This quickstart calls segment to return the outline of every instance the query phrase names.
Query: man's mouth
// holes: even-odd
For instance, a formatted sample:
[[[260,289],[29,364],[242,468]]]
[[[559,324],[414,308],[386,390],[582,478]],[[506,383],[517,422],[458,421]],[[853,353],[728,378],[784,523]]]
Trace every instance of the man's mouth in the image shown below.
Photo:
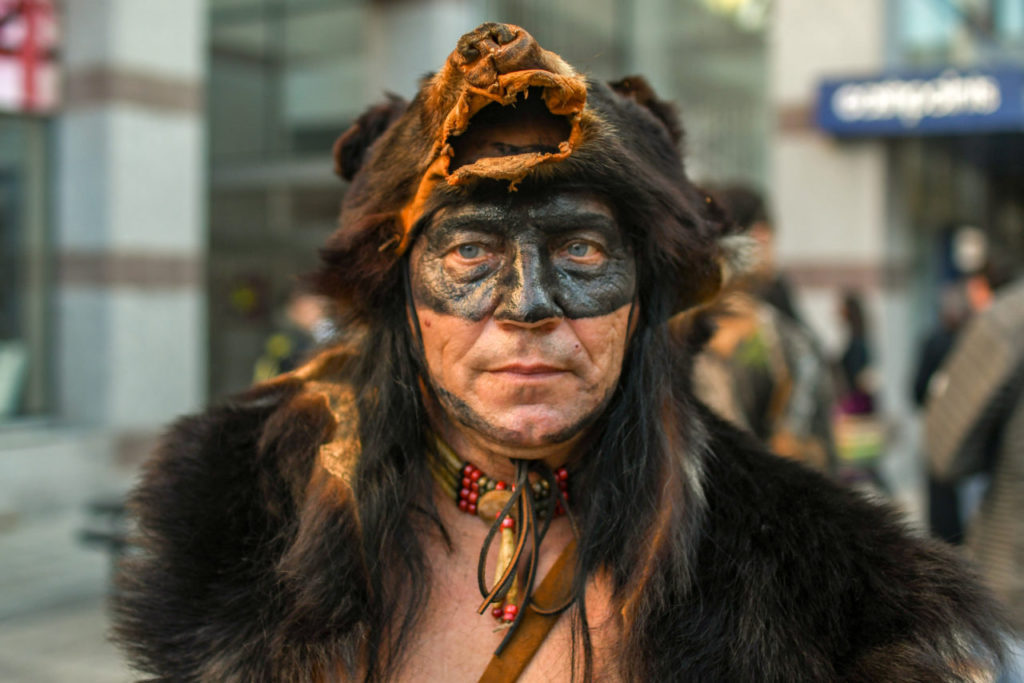
[[[566,368],[544,363],[519,362],[504,365],[491,369],[490,372],[504,374],[514,377],[519,377],[539,379],[568,372]]]

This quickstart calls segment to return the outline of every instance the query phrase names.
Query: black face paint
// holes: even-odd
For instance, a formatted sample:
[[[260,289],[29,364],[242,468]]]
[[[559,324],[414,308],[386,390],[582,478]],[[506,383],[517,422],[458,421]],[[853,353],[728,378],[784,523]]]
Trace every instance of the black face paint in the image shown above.
[[[634,300],[636,285],[635,261],[621,231],[606,205],[585,195],[563,194],[527,203],[514,197],[507,201],[472,202],[437,215],[416,242],[411,256],[412,286],[415,301],[441,313],[478,321],[492,314],[497,320],[532,322],[553,318],[586,318],[609,314]]]

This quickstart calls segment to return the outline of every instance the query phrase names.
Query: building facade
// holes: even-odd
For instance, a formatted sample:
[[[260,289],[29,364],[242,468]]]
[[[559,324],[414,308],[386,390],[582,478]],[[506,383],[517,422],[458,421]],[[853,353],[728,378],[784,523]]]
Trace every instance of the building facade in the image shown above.
[[[921,98],[947,83],[997,71],[1019,74],[1024,66],[1024,6],[1012,0],[955,3],[926,0],[870,0],[864,2],[776,0],[770,25],[771,97],[775,122],[768,147],[772,158],[769,184],[779,226],[779,259],[791,275],[811,323],[835,352],[844,343],[838,318],[839,292],[854,291],[864,296],[872,329],[882,405],[890,425],[887,473],[912,510],[920,510],[920,457],[910,389],[921,336],[938,322],[940,291],[956,274],[950,265],[951,234],[964,225],[976,226],[987,237],[988,252],[1008,275],[1024,264],[1024,197],[1021,192],[1024,120],[1018,116],[993,127],[994,110],[950,124],[955,108],[934,98],[930,112],[892,117],[878,109],[851,113],[844,127],[822,115],[829,86],[845,83],[903,84],[900,96],[909,92],[914,106],[921,107]],[[883,98],[859,99],[859,106],[897,106],[883,92]],[[850,134],[852,124],[869,118],[875,131]]]
[[[59,98],[47,109],[13,105],[11,113],[0,118],[0,164],[3,222],[3,328],[0,335],[0,389],[5,395],[0,427],[0,617],[104,590],[109,560],[101,550],[87,547],[80,538],[96,520],[90,511],[120,499],[168,418],[199,408],[205,400],[206,354],[205,276],[206,222],[203,95],[206,81],[206,5],[199,0],[78,0],[54,4],[34,0],[3,5],[0,40],[21,46],[32,34],[24,14],[42,5],[53,19],[55,51],[59,56]]]

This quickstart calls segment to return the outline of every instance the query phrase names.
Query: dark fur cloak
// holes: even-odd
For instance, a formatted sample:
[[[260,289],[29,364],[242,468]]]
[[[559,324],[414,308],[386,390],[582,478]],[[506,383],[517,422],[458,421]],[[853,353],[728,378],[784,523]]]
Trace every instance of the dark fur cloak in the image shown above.
[[[340,646],[360,626],[366,588],[349,476],[358,449],[351,392],[345,383],[345,354],[328,353],[303,368],[203,414],[179,421],[149,465],[134,499],[143,551],[125,562],[115,606],[118,638],[141,670],[167,681],[328,681],[353,654]],[[996,612],[974,578],[944,545],[908,533],[892,510],[840,487],[804,467],[764,452],[752,439],[698,407],[693,421],[704,442],[686,454],[699,478],[687,507],[690,518],[701,520],[684,541],[692,545],[695,573],[689,592],[661,597],[647,628],[657,647],[648,680],[740,681],[965,681],[991,665],[999,646]]]

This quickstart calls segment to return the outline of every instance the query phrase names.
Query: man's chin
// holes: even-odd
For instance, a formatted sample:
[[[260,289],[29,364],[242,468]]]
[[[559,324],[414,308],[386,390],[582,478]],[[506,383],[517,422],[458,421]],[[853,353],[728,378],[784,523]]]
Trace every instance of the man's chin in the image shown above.
[[[449,413],[463,426],[494,445],[509,449],[542,449],[571,441],[595,421],[591,415],[569,414],[555,410],[548,406],[522,406],[484,411],[474,410],[466,404],[462,404],[461,409]],[[520,457],[529,457],[525,453]]]
[[[507,452],[508,457],[545,457],[545,452],[570,442],[580,436],[597,420],[607,403],[607,396],[601,401],[581,405],[580,400],[527,403],[500,400],[492,401],[484,400],[478,395],[471,395],[465,399],[437,386],[436,395],[448,421],[460,427],[473,438],[487,443],[493,448]]]
[[[506,447],[523,449],[540,448],[562,444],[571,440],[581,432],[588,421],[578,421],[534,419],[503,419],[486,425],[486,433],[482,434],[498,444]]]

